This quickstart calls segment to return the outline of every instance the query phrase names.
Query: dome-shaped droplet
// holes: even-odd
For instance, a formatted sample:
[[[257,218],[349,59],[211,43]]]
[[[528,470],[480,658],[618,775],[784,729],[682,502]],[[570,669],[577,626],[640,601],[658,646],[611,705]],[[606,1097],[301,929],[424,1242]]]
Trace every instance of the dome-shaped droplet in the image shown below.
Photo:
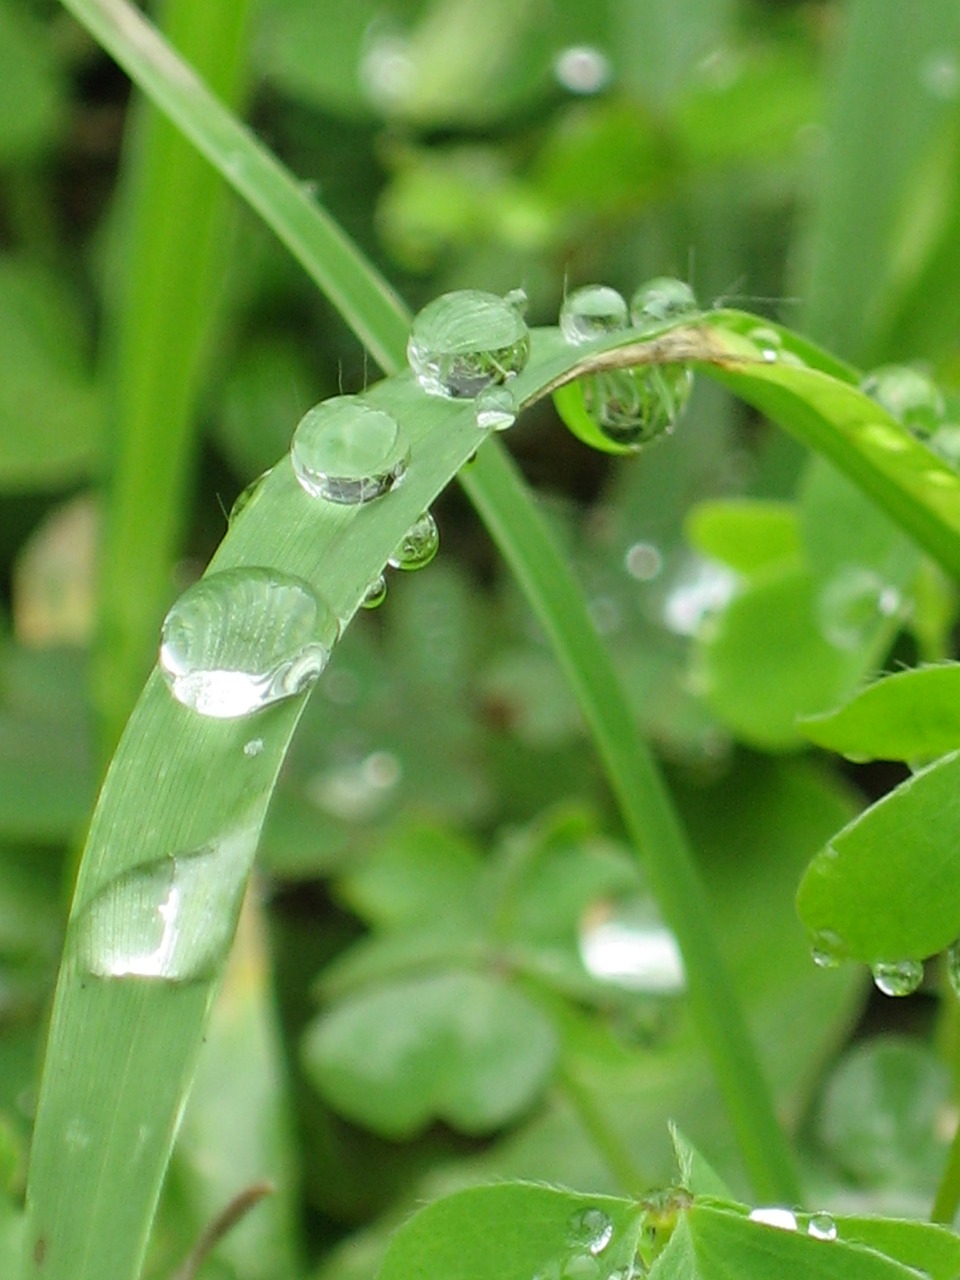
[[[887,996],[900,997],[911,995],[917,990],[923,981],[924,971],[923,963],[918,960],[909,959],[907,960],[875,963],[871,967],[874,982],[878,990]]]
[[[244,510],[251,506],[259,496],[265,482],[274,468],[270,468],[255,478],[238,494],[231,507],[228,517],[228,525],[232,525]]]
[[[382,572],[375,577],[368,586],[361,601],[361,606],[366,609],[375,609],[383,603],[387,595],[387,584],[385,576]]]
[[[298,482],[312,496],[343,504],[361,504],[381,497],[393,487],[405,471],[409,453],[402,427],[390,414],[371,405],[358,396],[339,396],[326,401],[309,410],[297,426],[291,443],[290,458]]]
[[[516,398],[509,386],[493,385],[481,392],[475,400],[476,419],[478,427],[484,430],[502,431],[513,425],[517,415],[517,403]]]
[[[564,338],[570,343],[577,344],[585,343],[625,329],[629,320],[627,304],[621,294],[611,287],[600,284],[593,284],[576,289],[565,297],[560,310],[559,325]]]
[[[762,359],[768,363],[776,363],[782,352],[782,339],[780,333],[771,327],[759,326],[748,331],[747,337],[758,347]]]
[[[394,569],[415,570],[425,567],[434,559],[439,548],[439,530],[430,512],[424,512],[405,535],[388,562]]]
[[[816,1239],[827,1241],[837,1240],[838,1232],[836,1223],[832,1216],[825,1212],[814,1212],[809,1218],[807,1228],[807,1234]]]
[[[422,388],[430,394],[452,398],[473,398],[491,384],[500,384],[524,369],[530,354],[530,337],[521,309],[510,294],[509,300],[493,294],[475,290],[464,290],[443,295],[427,305],[414,320],[407,348],[409,363]]]
[[[581,381],[585,409],[604,436],[623,448],[638,449],[658,437],[671,432],[688,401],[692,387],[692,373],[684,364],[644,366],[589,375]]]
[[[674,277],[658,277],[644,283],[633,294],[630,304],[630,318],[635,326],[658,326],[678,319],[692,317],[698,314],[700,310],[695,295],[689,285]]]
[[[608,1246],[613,1236],[613,1223],[609,1216],[602,1210],[597,1207],[588,1207],[574,1213],[568,1222],[567,1235],[567,1242],[572,1248],[586,1250],[589,1255],[597,1256]]]
[[[927,375],[909,366],[887,365],[879,368],[866,375],[861,383],[861,390],[879,403],[895,418],[921,439],[929,437],[941,426],[945,412],[944,400],[938,387]]]
[[[189,589],[172,607],[163,623],[159,659],[160,671],[177,700],[201,714],[215,718],[234,718],[249,714],[280,700],[303,692],[323,671],[340,631],[334,614],[305,581],[270,569],[253,567],[231,569],[206,576]]]
[[[824,969],[833,969],[839,966],[843,953],[843,943],[839,934],[832,930],[823,929],[816,931],[811,940],[811,957],[817,966]]]
[[[208,976],[226,953],[231,943],[252,848],[211,846],[134,866],[108,883],[80,911],[71,929],[79,968],[97,977],[186,982]]]
[[[796,1231],[798,1227],[796,1216],[790,1209],[784,1207],[772,1206],[754,1208],[748,1216],[751,1221],[783,1230]]]

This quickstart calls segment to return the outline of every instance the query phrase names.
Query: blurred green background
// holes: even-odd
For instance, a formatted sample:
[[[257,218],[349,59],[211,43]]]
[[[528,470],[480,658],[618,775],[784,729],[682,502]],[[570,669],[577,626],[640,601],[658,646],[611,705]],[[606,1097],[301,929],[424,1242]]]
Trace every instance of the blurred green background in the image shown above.
[[[206,1266],[210,1277],[369,1276],[388,1230],[418,1200],[475,1177],[516,1175],[611,1191],[615,1181],[584,1115],[611,1123],[651,1183],[670,1178],[670,1117],[742,1188],[736,1154],[682,1001],[682,980],[637,976],[636,941],[659,926],[550,653],[459,491],[437,504],[443,551],[429,571],[392,584],[386,605],[351,628],[307,711],[267,823],[259,882],[210,1036],[162,1210],[149,1275],[167,1275],[210,1215],[241,1186],[268,1175],[279,1188]],[[781,320],[863,368],[909,360],[938,378],[952,414],[960,403],[960,18],[955,0],[392,0],[258,0],[224,21],[175,0],[151,10],[415,308],[450,288],[526,289],[531,324],[552,324],[566,289],[601,280],[627,293],[652,275],[687,279],[705,307],[728,304]],[[0,1144],[4,1223],[16,1223],[43,1031],[75,860],[107,752],[151,664],[162,613],[212,555],[237,493],[281,456],[308,406],[378,376],[353,337],[270,236],[149,113],[90,39],[49,0],[0,0]],[[808,1178],[830,1203],[924,1212],[949,1138],[950,1073],[939,1050],[953,1033],[929,997],[864,1015],[863,975],[814,969],[791,902],[804,863],[863,801],[900,775],[857,770],[805,749],[795,715],[828,707],[885,663],[947,656],[952,646],[955,594],[854,491],[714,386],[699,386],[677,434],[626,463],[590,453],[540,404],[507,439],[552,517],[700,850],[720,929],[785,1119],[799,1135]],[[714,560],[701,502],[727,500],[757,556],[733,569]],[[611,921],[634,941],[621,973],[596,968],[587,943]]]

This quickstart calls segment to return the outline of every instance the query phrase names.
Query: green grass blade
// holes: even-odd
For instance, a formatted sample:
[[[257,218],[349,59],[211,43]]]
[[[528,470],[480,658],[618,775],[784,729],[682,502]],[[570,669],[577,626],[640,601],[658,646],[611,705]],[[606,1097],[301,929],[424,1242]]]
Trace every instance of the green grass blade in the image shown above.
[[[117,288],[109,294],[106,365],[111,396],[111,425],[105,530],[100,556],[99,642],[94,669],[95,701],[108,747],[113,747],[152,663],[153,640],[171,591],[171,567],[179,551],[185,483],[195,449],[195,407],[217,322],[217,301],[229,240],[227,191],[222,181],[184,137],[151,104],[138,102],[126,140],[125,182],[119,193],[120,232],[115,242],[123,257]],[[242,97],[250,0],[214,0],[199,6],[191,0],[169,0],[162,11],[169,36],[208,77],[216,93],[233,105]]]

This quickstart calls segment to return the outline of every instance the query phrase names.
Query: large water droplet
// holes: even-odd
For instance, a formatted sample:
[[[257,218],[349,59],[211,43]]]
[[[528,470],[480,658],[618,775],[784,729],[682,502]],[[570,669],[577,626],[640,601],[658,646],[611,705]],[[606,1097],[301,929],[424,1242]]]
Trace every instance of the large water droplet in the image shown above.
[[[861,383],[861,390],[882,405],[889,413],[920,438],[925,439],[934,433],[942,423],[945,412],[943,397],[937,386],[927,375],[909,366],[887,365],[879,368],[866,375]]]
[[[439,530],[430,512],[424,512],[408,531],[388,561],[392,568],[411,571],[423,568],[433,560],[439,550]]]
[[[559,326],[566,341],[575,344],[586,343],[624,329],[628,326],[628,307],[622,295],[613,288],[600,284],[593,284],[576,289],[565,297],[559,313]]]
[[[582,962],[589,973],[597,979],[625,989],[657,996],[674,995],[685,990],[685,973],[682,958],[674,934],[667,928],[652,901],[641,900],[618,908],[602,904],[588,912],[580,930],[579,947]]]
[[[178,701],[205,716],[216,718],[241,717],[304,691],[320,676],[340,632],[336,617],[306,581],[270,569],[253,567],[231,569],[206,576],[189,589],[172,607],[163,623],[159,659],[161,673]]]
[[[688,284],[674,277],[658,277],[643,283],[633,294],[630,304],[630,315],[633,325],[655,327],[678,319],[694,317],[700,311],[695,294]]]
[[[478,290],[464,290],[443,295],[427,305],[414,320],[407,348],[409,363],[422,388],[430,394],[452,398],[473,398],[491,384],[499,384],[524,369],[530,354],[530,336],[520,308],[511,300]]]
[[[623,448],[638,450],[655,438],[671,432],[688,401],[692,386],[692,374],[683,364],[645,366],[641,368],[616,370],[586,376],[581,381],[584,404],[587,412],[605,437]]]
[[[887,996],[900,997],[911,995],[917,990],[923,981],[924,971],[923,963],[918,960],[909,959],[898,961],[884,961],[875,963],[871,967],[874,982],[878,990]]]
[[[134,978],[172,982],[194,981],[209,975],[226,952],[232,938],[244,882],[236,854],[242,848],[239,842],[236,851],[212,846],[138,865],[118,876],[95,895],[80,912],[72,928],[79,967],[99,978]]]
[[[809,1218],[807,1228],[807,1234],[816,1239],[827,1241],[837,1240],[838,1232],[836,1223],[831,1215],[825,1212],[814,1212]]]
[[[796,1215],[786,1207],[755,1207],[749,1214],[749,1220],[786,1231],[796,1231],[798,1226]]]
[[[339,396],[326,401],[309,410],[297,426],[291,443],[290,458],[298,483],[312,496],[343,504],[362,504],[382,496],[394,486],[406,469],[409,452],[401,425],[389,414],[365,402],[358,396]]]
[[[596,1207],[588,1207],[573,1214],[568,1222],[567,1239],[571,1247],[587,1250],[590,1255],[596,1257],[608,1246],[613,1236],[613,1223],[604,1211]]]
[[[475,400],[475,409],[477,426],[482,429],[500,431],[508,429],[515,421],[518,409],[516,397],[508,386],[492,385],[480,393]]]

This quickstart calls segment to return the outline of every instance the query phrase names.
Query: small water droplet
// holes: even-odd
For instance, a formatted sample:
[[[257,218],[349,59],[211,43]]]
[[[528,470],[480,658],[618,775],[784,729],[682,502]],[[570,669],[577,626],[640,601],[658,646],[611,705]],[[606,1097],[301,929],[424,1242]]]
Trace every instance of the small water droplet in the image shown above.
[[[662,557],[658,548],[650,543],[641,542],[632,545],[628,550],[625,557],[625,567],[628,574],[637,581],[648,582],[656,578],[662,569]]]
[[[890,414],[921,439],[925,439],[932,435],[942,423],[945,411],[945,404],[939,388],[926,374],[909,366],[887,365],[873,371],[864,377],[860,389],[887,410]]]
[[[602,51],[590,45],[574,45],[560,51],[554,61],[554,73],[560,84],[570,92],[580,95],[595,94],[607,85],[611,77],[610,61]]]
[[[573,1214],[568,1222],[567,1235],[568,1244],[573,1248],[583,1248],[594,1257],[603,1252],[611,1242],[613,1235],[613,1223],[609,1216],[602,1210],[596,1207],[588,1207]]]
[[[688,401],[692,387],[692,373],[684,364],[646,366],[587,375],[581,381],[585,409],[604,436],[623,448],[637,451],[654,439],[671,433]]]
[[[831,1215],[825,1212],[817,1212],[810,1215],[807,1228],[807,1234],[816,1239],[827,1241],[837,1240],[838,1232],[836,1223]]]
[[[408,361],[422,388],[429,394],[451,398],[473,398],[491,384],[500,384],[524,369],[530,354],[529,332],[519,308],[512,302],[493,294],[475,290],[463,290],[442,295],[424,307],[414,320],[407,348]]]
[[[111,881],[82,908],[72,927],[79,966],[95,977],[114,979],[132,978],[173,982],[194,981],[209,975],[230,946],[253,842],[245,838],[234,845],[211,846],[134,866]]]
[[[600,284],[593,284],[576,289],[564,298],[559,315],[559,326],[566,341],[575,344],[582,344],[625,329],[628,324],[628,309],[625,299],[613,288]]]
[[[232,504],[228,517],[228,526],[233,524],[241,514],[245,510],[259,497],[264,483],[274,469],[270,468],[258,476],[242,489]]]
[[[688,284],[674,277],[657,277],[642,284],[633,294],[630,304],[630,315],[632,323],[636,326],[655,327],[678,319],[694,317],[700,311],[695,294]]]
[[[747,337],[759,348],[761,357],[766,363],[775,363],[782,353],[782,338],[779,332],[771,327],[759,326],[748,332]]]
[[[843,940],[834,930],[822,929],[815,932],[811,941],[811,955],[814,962],[818,967],[825,969],[833,969],[839,966],[843,953]]]
[[[160,670],[177,701],[203,715],[215,718],[233,718],[247,715],[278,701],[304,692],[323,672],[340,630],[332,612],[306,581],[267,568],[234,568],[206,576],[185,592],[167,614],[162,627],[159,660]]]
[[[430,512],[424,512],[407,532],[388,562],[392,568],[411,571],[423,568],[433,560],[439,550],[439,530]]]
[[[759,1207],[752,1210],[749,1215],[749,1220],[782,1230],[796,1231],[798,1227],[797,1218],[791,1210],[783,1207]]]
[[[387,594],[387,584],[385,575],[381,573],[370,582],[361,601],[361,606],[365,609],[374,609],[378,607],[385,601]]]
[[[884,961],[875,963],[871,967],[874,983],[878,990],[886,996],[901,997],[913,994],[923,982],[924,968],[922,961],[909,959],[898,961]]]
[[[475,406],[477,426],[482,429],[500,431],[508,429],[516,419],[518,409],[515,395],[508,386],[493,385],[480,393],[475,400]]]
[[[358,396],[337,396],[310,409],[297,426],[290,446],[290,460],[298,482],[307,493],[339,504],[354,505],[368,502],[387,494],[402,476],[406,468],[409,452],[402,427],[390,414],[365,402]]]
[[[946,950],[945,957],[946,975],[951,988],[956,996],[960,999],[960,939]]]
[[[264,748],[264,742],[262,738],[253,738],[245,743],[243,749],[244,755],[249,758],[254,758],[260,755]]]

